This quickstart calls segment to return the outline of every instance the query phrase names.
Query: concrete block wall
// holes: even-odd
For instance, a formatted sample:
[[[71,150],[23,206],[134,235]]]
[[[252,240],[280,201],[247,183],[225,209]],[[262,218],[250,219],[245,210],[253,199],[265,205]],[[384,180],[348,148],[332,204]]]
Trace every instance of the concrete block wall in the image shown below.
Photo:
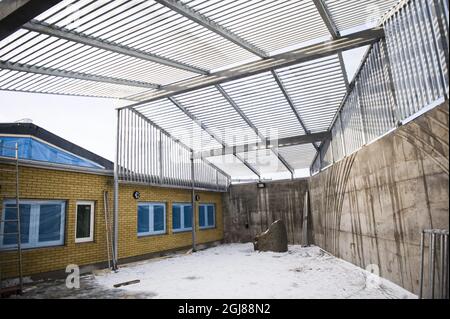
[[[300,179],[291,181],[279,181],[266,183],[266,187],[261,189],[257,188],[256,183],[246,184],[237,184],[230,187],[229,192],[224,194],[223,206],[224,214],[224,241],[229,242],[253,242],[256,235],[264,231],[269,227],[271,223],[278,219],[282,219],[285,223],[288,234],[288,244],[301,244],[302,237],[304,196],[308,188],[308,179]]]
[[[289,237],[289,244],[302,244],[303,205],[304,195],[309,188],[310,194],[310,215],[308,219],[309,238],[311,242],[333,254],[363,268],[378,266],[381,276],[417,294],[419,289],[420,235],[423,228],[449,229],[449,146],[448,123],[449,107],[446,102],[371,144],[309,179],[266,183],[267,188],[259,189],[254,184],[233,185],[224,197],[224,241],[229,242],[251,242],[257,234],[267,229],[270,223],[280,218],[286,221]],[[429,278],[425,275],[426,284]]]

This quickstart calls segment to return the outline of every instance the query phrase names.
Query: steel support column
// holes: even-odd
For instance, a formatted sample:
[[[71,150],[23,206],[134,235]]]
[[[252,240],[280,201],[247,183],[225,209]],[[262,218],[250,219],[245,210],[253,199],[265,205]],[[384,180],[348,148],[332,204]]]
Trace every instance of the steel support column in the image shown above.
[[[191,199],[192,207],[191,211],[192,215],[191,219],[192,221],[192,251],[195,252],[196,250],[196,217],[195,210],[196,212],[195,197],[195,171],[194,158],[194,154],[192,150],[191,155]]]
[[[118,253],[119,231],[119,142],[120,120],[120,110],[117,110],[116,145],[114,168],[114,219],[113,217],[114,225],[114,238],[113,245],[114,243],[113,256],[113,270],[118,270]]]

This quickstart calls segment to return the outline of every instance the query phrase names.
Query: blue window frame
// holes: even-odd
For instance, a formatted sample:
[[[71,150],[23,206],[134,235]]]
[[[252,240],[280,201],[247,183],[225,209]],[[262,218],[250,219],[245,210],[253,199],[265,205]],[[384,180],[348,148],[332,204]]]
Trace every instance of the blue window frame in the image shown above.
[[[64,244],[65,206],[65,202],[61,201],[33,201],[23,200],[19,202],[20,217],[21,247],[25,249],[30,248],[35,248],[62,245]],[[0,238],[0,249],[13,249],[17,247],[17,235],[18,229],[16,204],[15,200],[5,200],[2,212],[2,220],[0,233],[4,234],[3,238]]]
[[[174,232],[178,232],[192,230],[192,204],[174,203],[172,206],[172,228]]]
[[[92,168],[103,168],[103,167],[93,162],[77,156],[31,137],[4,136],[0,136],[0,156],[7,157],[15,157],[15,145],[18,144],[19,152],[19,158],[22,159],[54,163],[66,165],[78,166]]]
[[[166,205],[163,203],[139,203],[138,207],[137,230],[138,236],[142,236],[164,234],[166,233]]]
[[[199,207],[199,225],[200,229],[214,228],[215,226],[215,205],[213,204],[200,204]]]

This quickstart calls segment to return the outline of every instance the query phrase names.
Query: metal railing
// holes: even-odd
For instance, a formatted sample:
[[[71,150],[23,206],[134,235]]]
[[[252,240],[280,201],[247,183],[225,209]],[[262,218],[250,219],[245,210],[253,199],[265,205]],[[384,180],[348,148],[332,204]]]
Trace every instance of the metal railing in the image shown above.
[[[370,47],[343,101],[330,129],[332,138],[322,144],[311,166],[311,174],[315,174],[400,125],[407,119],[437,101],[447,99],[449,95],[448,63],[449,47],[448,25],[449,21],[448,0],[409,0],[388,15],[383,21],[386,36]]]
[[[117,162],[118,177],[121,182],[137,183],[153,185],[162,185],[174,187],[190,188],[192,184],[191,177],[191,162],[192,150],[174,138],[168,133],[133,110],[124,109],[119,111],[118,125]],[[203,159],[196,159],[194,163],[195,179],[195,187],[204,189],[222,191],[227,189],[229,182],[228,177]]]
[[[449,299],[449,245],[449,230],[429,229],[427,230],[423,230],[421,234],[420,253],[421,262],[420,267],[420,282],[419,299]],[[425,256],[425,250],[428,250],[428,256]],[[427,278],[425,278],[425,274],[427,274]]]

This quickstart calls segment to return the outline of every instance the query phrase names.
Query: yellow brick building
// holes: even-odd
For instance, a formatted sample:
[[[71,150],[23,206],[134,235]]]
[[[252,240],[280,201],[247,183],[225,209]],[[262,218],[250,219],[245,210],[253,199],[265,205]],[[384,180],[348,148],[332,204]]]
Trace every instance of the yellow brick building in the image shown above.
[[[75,264],[81,266],[95,265],[95,267],[107,267],[108,253],[107,247],[104,191],[108,192],[109,221],[112,219],[113,198],[113,178],[111,170],[89,170],[84,168],[66,167],[30,161],[21,161],[19,167],[19,193],[21,201],[52,201],[57,200],[64,203],[64,215],[63,240],[62,244],[46,247],[23,248],[22,252],[23,260],[23,272],[24,276],[57,272],[64,272],[68,264]],[[192,244],[192,231],[173,232],[172,210],[174,203],[191,203],[191,189],[171,188],[132,184],[119,184],[119,228],[118,255],[119,263],[137,259],[147,258],[170,251],[190,248]],[[222,196],[221,192],[197,191],[200,198],[196,205],[196,244],[206,244],[221,241],[223,237]],[[165,205],[165,233],[156,235],[138,236],[138,203],[151,203],[156,202]],[[0,199],[2,203],[2,217],[5,211],[5,203],[12,199],[11,194],[15,194],[15,174],[9,171],[14,168],[14,162],[10,159],[0,156]],[[76,241],[77,209],[80,202],[93,202],[93,235],[91,240],[80,242]],[[215,208],[215,226],[207,229],[199,229],[198,206],[202,204],[213,204]],[[17,276],[17,267],[15,263],[4,263],[1,270],[3,278]],[[15,258],[16,253],[3,248],[0,252],[0,262]],[[139,200],[132,197],[135,190],[141,194]]]

